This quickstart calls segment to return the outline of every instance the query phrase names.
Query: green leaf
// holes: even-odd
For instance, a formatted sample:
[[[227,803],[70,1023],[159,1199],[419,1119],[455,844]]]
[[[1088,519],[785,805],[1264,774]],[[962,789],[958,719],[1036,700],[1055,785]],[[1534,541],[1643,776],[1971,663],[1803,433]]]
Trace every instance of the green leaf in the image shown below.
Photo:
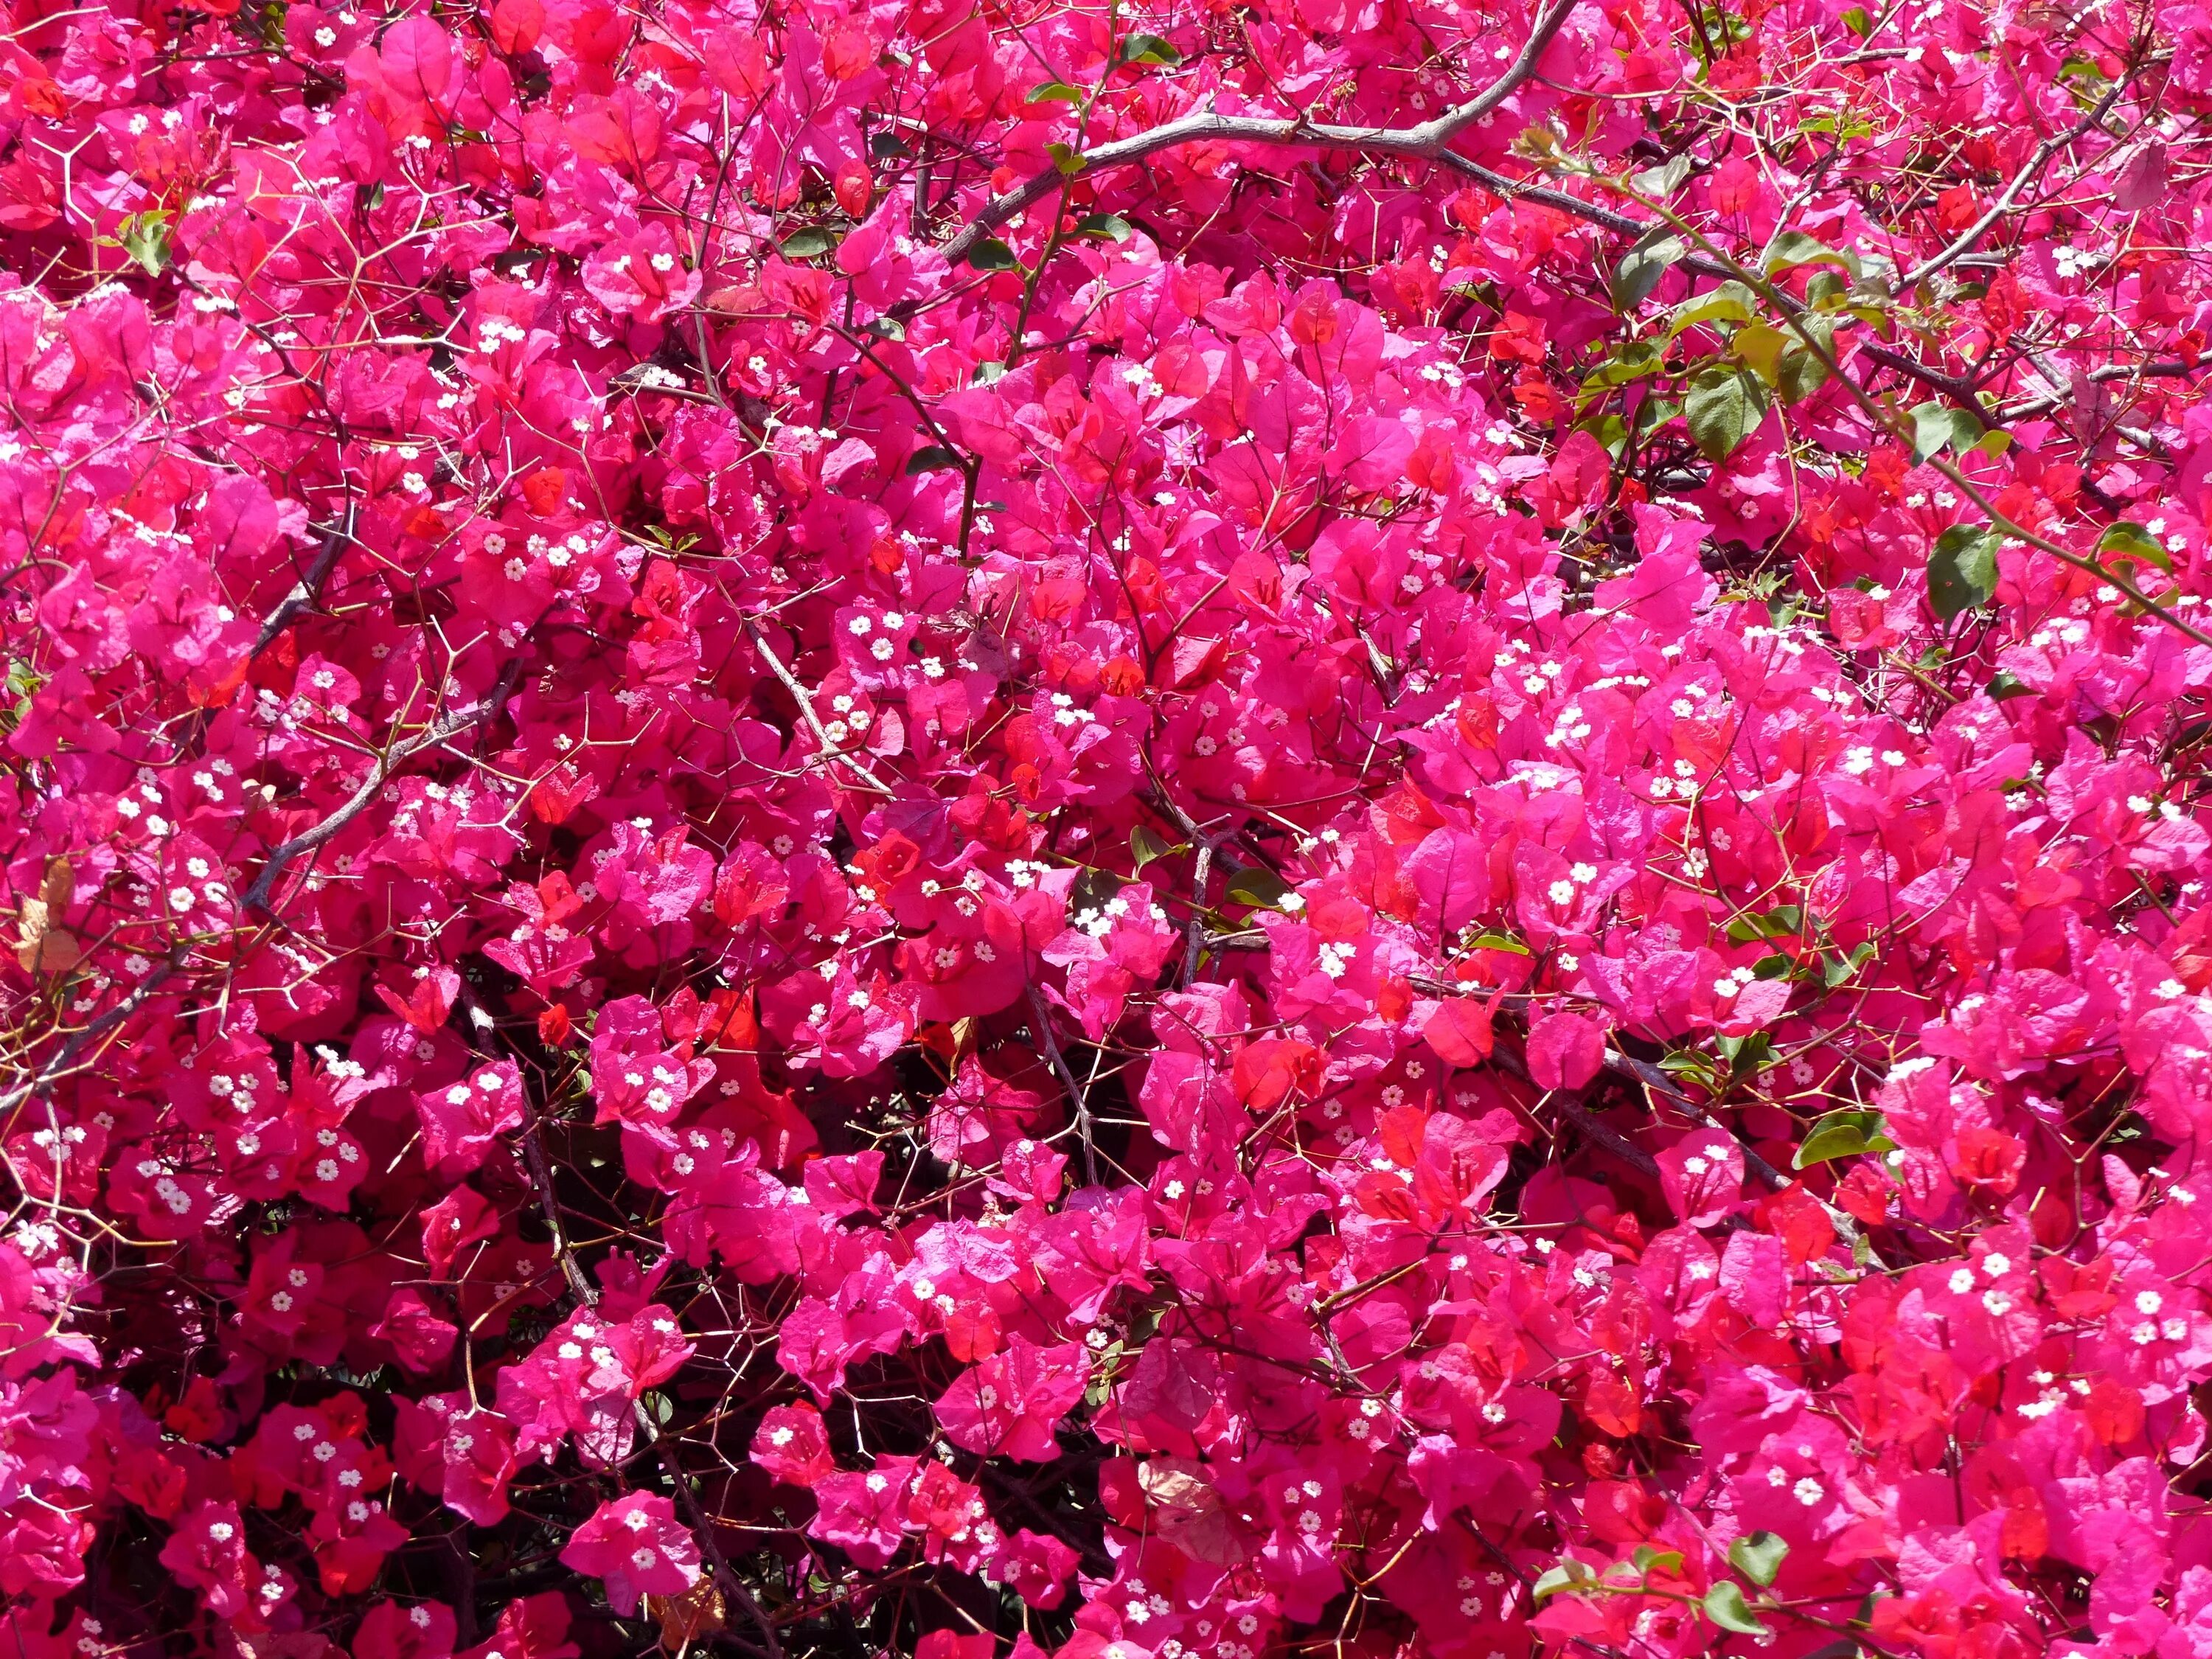
[[[117,244],[151,276],[160,276],[172,263],[171,240],[172,231],[171,216],[167,211],[155,210],[130,215],[119,225]]]
[[[1250,866],[1238,872],[1226,884],[1225,895],[1231,902],[1254,908],[1277,908],[1293,890],[1272,872],[1260,866]]]
[[[1783,354],[1777,375],[1776,388],[1786,404],[1796,404],[1820,389],[1831,376],[1826,357],[1800,343],[1790,345]],[[1831,345],[1833,328],[1823,319],[1808,317],[1799,319],[1802,326],[1826,345]]]
[[[1662,1071],[1681,1082],[1694,1085],[1710,1093],[1719,1094],[1724,1085],[1723,1074],[1711,1057],[1692,1050],[1678,1050],[1662,1056],[1658,1063]]]
[[[1771,1062],[1770,1039],[1765,1032],[1754,1032],[1745,1036],[1723,1036],[1716,1037],[1715,1046],[1722,1058],[1728,1061],[1731,1075],[1753,1076],[1767,1068]]]
[[[1870,36],[1874,25],[1873,18],[1864,8],[1855,6],[1844,10],[1840,20],[1848,29],[1863,40]]]
[[[1754,372],[1767,388],[1778,386],[1781,359],[1794,342],[1794,336],[1762,321],[1754,321],[1738,329],[1731,340],[1732,353]]]
[[[909,457],[905,468],[905,477],[914,477],[933,471],[961,468],[961,457],[953,450],[944,446],[930,445],[918,449]]]
[[[1079,222],[1073,234],[1079,236],[1109,240],[1118,243],[1127,241],[1134,233],[1129,222],[1119,215],[1101,212],[1087,216]]]
[[[1682,303],[1668,316],[1669,334],[1678,334],[1688,327],[1702,324],[1721,322],[1741,324],[1753,320],[1757,314],[1755,295],[1742,283],[1729,281]]]
[[[1663,369],[1663,349],[1656,341],[1632,340],[1623,343],[1588,372],[1582,380],[1582,392],[1586,400],[1612,387],[1650,377]]]
[[[1778,939],[1795,936],[1802,931],[1803,920],[1802,906],[1778,906],[1766,911],[1745,913],[1729,921],[1724,933],[1731,942],[1741,944],[1761,939]]]
[[[1080,151],[1063,143],[1055,142],[1047,144],[1047,153],[1055,167],[1063,176],[1073,177],[1083,171],[1087,163],[1085,158]]]
[[[1857,262],[1853,255],[1827,247],[1814,238],[1799,231],[1786,231],[1776,237],[1765,255],[1765,270],[1769,274],[1812,264],[1839,266],[1856,276]]]
[[[1790,1549],[1787,1542],[1776,1533],[1759,1529],[1735,1540],[1729,1546],[1728,1556],[1730,1565],[1753,1583],[1763,1588],[1772,1586]]]
[[[1937,613],[1947,623],[1967,610],[1987,605],[1995,595],[1997,581],[1996,556],[2000,538],[1988,527],[1955,525],[1942,532],[1929,559],[1928,575],[1930,601]]]
[[[1824,955],[1821,959],[1823,980],[1828,989],[1835,989],[1849,982],[1876,952],[1872,942],[1862,942],[1847,955]]]
[[[1615,460],[1626,451],[1628,435],[1627,424],[1618,413],[1607,411],[1596,417],[1577,422],[1573,430],[1589,433]]]
[[[968,252],[965,262],[971,267],[981,271],[1002,271],[1019,269],[1019,262],[1010,246],[1004,241],[994,237],[985,237],[978,240]]]
[[[1930,400],[1914,407],[1911,412],[1914,428],[1914,461],[1923,461],[1947,447],[1962,452],[1972,448],[1983,437],[1984,425],[1972,412]]]
[[[1640,236],[1615,264],[1608,278],[1608,287],[1616,310],[1632,312],[1649,297],[1662,277],[1688,252],[1686,245],[1672,230],[1662,225]]]
[[[878,131],[870,136],[868,145],[871,158],[881,164],[908,159],[912,153],[908,146],[894,134],[887,131]]]
[[[1985,693],[1992,701],[2002,702],[2021,697],[2039,695],[2033,688],[2026,684],[2008,670],[1999,670],[1991,678],[1985,688]]]
[[[1679,401],[1655,393],[1638,401],[1632,428],[1638,439],[1642,440],[1683,413]]]
[[[1141,825],[1133,826],[1130,841],[1133,872],[1140,873],[1149,862],[1182,850],[1180,847],[1171,845],[1162,841]]]
[[[902,341],[906,336],[905,324],[899,319],[889,316],[878,316],[867,325],[866,331],[875,337],[894,341]]]
[[[1634,1553],[1632,1562],[1640,1576],[1646,1577],[1654,1571],[1680,1572],[1685,1559],[1680,1551],[1659,1549],[1647,1544],[1639,1546]]]
[[[1662,200],[1673,195],[1688,178],[1692,162],[1687,155],[1677,155],[1660,167],[1638,173],[1632,176],[1631,184],[1644,196]]]
[[[1691,436],[1701,454],[1712,462],[1724,461],[1757,428],[1767,410],[1767,393],[1758,376],[1748,370],[1715,366],[1700,372],[1689,381],[1685,398],[1685,413]]]
[[[1532,1588],[1532,1599],[1540,1601],[1553,1594],[1577,1589],[1595,1582],[1596,1575],[1587,1563],[1570,1556],[1540,1577]]]
[[[1827,1113],[1816,1121],[1793,1158],[1793,1168],[1802,1169],[1838,1158],[1893,1150],[1896,1144],[1888,1135],[1887,1122],[1881,1112],[1857,1109],[1844,1109]]]
[[[795,259],[811,259],[830,252],[836,245],[836,240],[825,228],[808,226],[795,232],[781,244],[778,252],[787,258]]]
[[[1720,1628],[1737,1633],[1755,1636],[1769,1634],[1766,1627],[1753,1616],[1740,1586],[1731,1578],[1716,1583],[1704,1597],[1703,1607],[1707,1617]]]
[[[1497,951],[1524,956],[1533,954],[1528,945],[1507,934],[1495,931],[1486,930],[1477,934],[1471,943],[1471,948]]]
[[[1172,67],[1182,62],[1182,54],[1173,45],[1162,37],[1147,33],[1133,33],[1125,39],[1121,47],[1120,62],[1132,64],[1142,64]]]
[[[1807,286],[1807,301],[1814,310],[1826,311],[1838,308],[1849,294],[1849,284],[1833,271],[1821,270],[1814,273],[1808,280]]]
[[[1031,105],[1049,101],[1080,103],[1086,94],[1082,89],[1065,82],[1055,80],[1042,83],[1030,90],[1025,96],[1025,102]]]
[[[2097,544],[2097,551],[2151,564],[2170,574],[2173,567],[2166,550],[2142,526],[2123,520],[2106,526]]]

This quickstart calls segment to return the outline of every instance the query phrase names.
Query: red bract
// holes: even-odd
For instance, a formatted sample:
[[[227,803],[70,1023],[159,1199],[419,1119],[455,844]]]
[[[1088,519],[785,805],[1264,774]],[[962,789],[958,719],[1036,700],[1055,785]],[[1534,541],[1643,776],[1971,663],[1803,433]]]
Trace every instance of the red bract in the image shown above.
[[[2212,1659],[2212,586],[2211,18],[2190,6],[1635,5],[1595,0],[860,9],[840,0],[140,6],[21,9],[0,51],[0,896],[11,930],[0,964],[0,1641],[28,1656],[562,1659],[663,1650],[939,1659],[1526,1659],[1526,1656]]]

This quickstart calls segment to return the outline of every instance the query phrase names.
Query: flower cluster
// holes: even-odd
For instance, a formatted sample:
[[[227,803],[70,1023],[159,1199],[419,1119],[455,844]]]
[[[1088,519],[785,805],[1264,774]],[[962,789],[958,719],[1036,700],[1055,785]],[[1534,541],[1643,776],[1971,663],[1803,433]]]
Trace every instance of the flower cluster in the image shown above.
[[[187,0],[18,7],[0,50],[0,1646],[31,1659],[556,1659],[665,1650],[960,1659],[1431,1659],[2212,1655],[2212,810],[2210,204],[2212,11],[1970,0],[1409,0],[956,7],[823,0]]]

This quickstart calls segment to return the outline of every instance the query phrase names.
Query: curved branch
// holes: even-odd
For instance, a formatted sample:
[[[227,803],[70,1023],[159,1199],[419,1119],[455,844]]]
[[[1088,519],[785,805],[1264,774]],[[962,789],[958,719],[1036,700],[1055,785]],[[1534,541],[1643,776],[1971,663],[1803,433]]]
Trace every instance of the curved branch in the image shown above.
[[[1281,118],[1222,115],[1200,109],[1146,132],[1108,143],[1082,156],[1073,176],[1056,167],[1042,171],[993,200],[941,248],[949,264],[959,264],[985,234],[1075,177],[1128,166],[1182,144],[1206,140],[1357,151],[1371,155],[1443,162],[1511,192],[1535,193],[1449,152],[1449,146],[1462,131],[1489,116],[1528,79],[1579,0],[1554,0],[1538,18],[1520,51],[1498,79],[1471,100],[1426,123],[1403,129],[1309,123],[1303,116]]]

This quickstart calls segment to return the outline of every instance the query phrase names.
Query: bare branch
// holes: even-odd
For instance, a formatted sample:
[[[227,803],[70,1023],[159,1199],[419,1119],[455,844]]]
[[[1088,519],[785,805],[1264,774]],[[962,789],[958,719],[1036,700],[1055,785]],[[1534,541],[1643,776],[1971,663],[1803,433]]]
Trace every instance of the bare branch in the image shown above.
[[[1372,155],[1445,163],[1508,192],[1565,198],[1564,193],[1527,187],[1451,154],[1449,147],[1464,131],[1489,116],[1534,73],[1539,61],[1580,0],[1556,0],[1538,19],[1520,51],[1498,79],[1476,96],[1429,122],[1403,129],[1310,123],[1302,117],[1276,118],[1218,115],[1207,109],[1191,112],[1151,131],[1111,142],[1084,155],[1074,176],[1091,175],[1135,163],[1186,143],[1212,141],[1356,151]],[[1040,173],[994,200],[942,248],[948,263],[958,264],[989,232],[1065,184],[1070,175],[1056,167]]]

